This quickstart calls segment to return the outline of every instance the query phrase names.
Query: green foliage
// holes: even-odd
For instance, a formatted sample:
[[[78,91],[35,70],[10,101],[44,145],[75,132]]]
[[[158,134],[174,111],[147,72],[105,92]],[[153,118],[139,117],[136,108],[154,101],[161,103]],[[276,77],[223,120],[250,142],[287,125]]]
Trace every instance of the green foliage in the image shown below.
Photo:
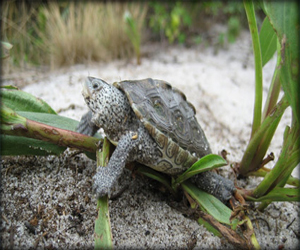
[[[284,2],[276,2],[274,3],[264,2],[264,8],[277,35],[280,43],[280,51],[282,60],[281,64],[280,77],[281,83],[288,100],[292,108],[294,114],[299,124],[300,122],[300,110],[299,95],[300,91],[299,84],[299,17],[298,5],[297,2],[291,1],[286,1]]]
[[[170,44],[174,43],[176,40],[180,43],[184,43],[186,38],[184,30],[191,26],[192,21],[190,15],[187,10],[182,4],[181,2],[177,2],[171,6],[170,12],[167,7],[157,2],[151,4],[154,10],[154,14],[150,16],[149,25],[155,33],[160,34],[161,37],[166,36]]]
[[[12,86],[2,86],[1,89],[0,95],[1,99],[5,104],[5,105],[9,107],[15,111],[19,111],[38,112],[43,113],[56,114],[56,113],[47,103],[42,100],[31,95]]]
[[[278,187],[278,186],[274,188],[269,192],[265,195],[259,196],[259,198],[248,197],[248,200],[257,202],[266,201],[286,201],[290,202],[294,201],[299,201],[300,199],[300,197],[299,188],[286,188]]]
[[[230,42],[234,42],[241,28],[242,6],[239,2],[229,2],[225,3],[213,1],[207,1],[202,3],[192,2],[175,2],[123,3],[104,3],[90,2],[86,3],[74,2],[48,2],[36,1],[30,4],[25,1],[6,1],[2,6],[2,37],[15,46],[7,63],[11,69],[12,65],[22,67],[34,65],[49,65],[55,68],[64,65],[72,65],[78,63],[84,63],[92,61],[106,61],[118,58],[129,58],[135,53],[138,60],[140,59],[143,31],[145,27],[151,29],[154,34],[159,35],[161,39],[166,39],[171,44],[176,43],[198,43],[203,42],[203,37],[199,39],[202,33],[202,23],[193,23],[199,17],[205,20],[205,15],[214,17],[218,23],[218,16],[228,16],[228,29],[224,38]],[[132,16],[124,22],[124,15],[128,10]],[[150,21],[145,23],[146,18]]]
[[[139,26],[136,20],[134,19],[129,11],[128,11],[124,13],[124,19],[127,25],[126,28],[126,32],[134,48],[137,60],[137,65],[141,64],[141,53],[140,49],[141,45],[141,23]]]
[[[239,35],[241,30],[242,30],[244,22],[245,11],[242,2],[236,1],[229,1],[225,3],[224,2],[214,1],[205,1],[207,2],[203,3],[203,8],[205,8],[206,12],[210,13],[215,17],[221,16],[225,16],[227,21],[227,30],[224,34],[223,32],[219,34],[219,38],[218,40],[219,44],[221,47],[225,45],[225,40],[229,42],[230,43],[234,43]]]
[[[1,47],[2,47],[0,51],[1,53],[1,59],[4,59],[9,57],[9,50],[12,49],[13,45],[9,44],[11,43],[1,41]]]
[[[276,51],[277,45],[277,40],[278,40],[275,32],[274,31],[268,18],[266,17],[263,22],[259,35],[261,49],[262,65],[263,66],[271,59]]]
[[[240,20],[239,18],[235,16],[231,16],[229,19],[228,24],[228,32],[227,30],[228,42],[230,43],[234,43],[239,34],[241,29]]]
[[[76,147],[82,150],[92,152],[96,150],[96,145],[102,138],[98,135],[92,137],[84,136],[74,132],[79,122],[77,121],[57,115],[53,109],[44,101],[14,87],[10,86],[3,86],[1,93],[1,155],[46,155],[53,154],[57,155],[61,153],[68,147]],[[89,157],[94,158],[95,157],[86,152]],[[23,145],[19,147],[15,147],[15,145]]]
[[[211,215],[217,220],[222,223],[229,225],[231,224],[230,222],[230,218],[232,211],[215,197],[211,195],[206,193],[198,188],[192,184],[188,182],[182,184],[184,190],[188,192],[196,201],[201,207],[203,210]]]
[[[285,200],[292,201],[299,200],[299,195],[295,195],[295,189],[283,189],[290,178],[293,170],[300,162],[300,137],[299,114],[299,86],[298,81],[299,77],[299,45],[296,34],[299,32],[299,23],[296,3],[292,2],[263,2],[264,10],[268,18],[263,23],[258,40],[258,34],[253,4],[252,2],[245,1],[244,3],[248,19],[250,31],[252,36],[255,64],[256,83],[255,92],[255,104],[251,139],[241,161],[239,170],[242,175],[256,175],[256,171],[263,171],[263,166],[262,162],[280,120],[285,110],[288,106],[292,106],[292,116],[291,127],[287,126],[284,135],[284,139],[281,152],[278,160],[272,170],[266,172],[264,179],[253,191],[252,195],[246,197],[250,200],[264,201],[259,208],[263,209],[271,202]],[[262,103],[262,68],[272,57],[277,47],[277,64],[274,72],[263,114],[261,109]],[[278,103],[277,101],[281,85],[284,91],[284,95]]]
[[[9,71],[14,66],[22,67],[36,65],[49,65],[56,68],[62,65],[72,65],[78,63],[83,63],[93,61],[105,61],[118,58],[127,58],[133,56],[134,50],[130,40],[126,32],[126,24],[123,19],[123,15],[128,9],[139,26],[143,25],[147,9],[141,4],[117,3],[106,3],[90,2],[86,3],[62,2],[54,2],[44,3],[37,1],[29,4],[24,1],[5,1],[2,6],[2,11],[1,15],[2,23],[1,36],[15,46],[7,63]]]
[[[195,163],[187,170],[183,173],[177,177],[173,184],[176,186],[195,175],[200,173],[203,172],[211,170],[215,168],[221,167],[227,165],[227,162],[220,156],[214,154],[210,154],[205,156],[200,159]]]

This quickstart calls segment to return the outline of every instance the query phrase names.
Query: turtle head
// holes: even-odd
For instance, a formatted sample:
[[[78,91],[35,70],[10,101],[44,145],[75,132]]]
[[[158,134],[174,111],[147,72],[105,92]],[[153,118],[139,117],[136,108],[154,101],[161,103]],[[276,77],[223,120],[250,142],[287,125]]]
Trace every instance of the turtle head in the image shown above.
[[[103,80],[98,78],[88,77],[83,85],[82,94],[87,104],[93,113],[92,122],[98,126],[103,128],[105,132],[113,130],[119,126],[121,126],[122,121],[126,120],[127,115],[130,111],[130,105],[124,93],[113,85],[109,84]]]
[[[108,84],[108,83],[101,79],[93,77],[87,77],[85,82],[83,84],[82,94],[85,100],[85,101],[89,107],[93,112],[101,112],[101,106],[103,106],[104,101],[105,103],[109,102],[109,96],[113,90],[112,91],[112,86]]]
[[[103,80],[98,78],[92,77],[87,77],[86,81],[83,83],[83,87],[82,94],[84,96],[85,100],[93,98],[94,95],[98,93],[96,92],[102,91],[100,90],[106,87],[104,86],[110,85]]]

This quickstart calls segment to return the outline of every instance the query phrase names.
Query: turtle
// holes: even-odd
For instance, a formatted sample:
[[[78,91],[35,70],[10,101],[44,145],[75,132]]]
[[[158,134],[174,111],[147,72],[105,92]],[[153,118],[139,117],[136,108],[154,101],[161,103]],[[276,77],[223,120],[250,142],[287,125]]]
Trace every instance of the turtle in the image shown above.
[[[200,158],[212,152],[206,137],[195,116],[196,112],[194,107],[182,92],[165,81],[148,78],[141,80],[126,80],[110,84],[99,78],[89,76],[83,84],[82,94],[89,110],[81,119],[77,131],[90,136],[94,135],[99,128],[103,129],[106,136],[116,147],[106,167],[99,166],[94,177],[93,189],[97,197],[101,197],[105,195],[110,195],[117,181],[120,177],[126,164],[132,162],[138,162],[157,171],[174,176],[181,174]],[[223,177],[212,171],[207,171],[192,177],[191,180],[201,189],[213,195],[225,203],[230,199],[235,191],[235,187],[232,181]]]

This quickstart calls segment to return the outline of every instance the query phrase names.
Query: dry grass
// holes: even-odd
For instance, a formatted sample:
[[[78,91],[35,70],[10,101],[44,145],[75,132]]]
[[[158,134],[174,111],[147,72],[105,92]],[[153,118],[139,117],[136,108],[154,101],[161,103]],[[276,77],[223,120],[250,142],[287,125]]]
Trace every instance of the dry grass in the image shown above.
[[[126,24],[123,19],[124,11],[129,10],[138,23],[143,23],[146,15],[147,6],[140,3],[129,3],[111,2],[107,3],[97,2],[72,2],[68,3],[56,2],[51,2],[46,6],[36,3],[30,7],[22,3],[17,5],[15,2],[9,1],[3,4],[2,9],[2,40],[12,43],[14,47],[11,51],[10,63],[17,64],[22,67],[30,63],[49,65],[53,68],[80,63],[87,63],[91,61],[106,61],[118,58],[123,58],[132,57],[134,53],[133,47],[126,32]],[[142,32],[142,26],[140,26],[140,32]]]

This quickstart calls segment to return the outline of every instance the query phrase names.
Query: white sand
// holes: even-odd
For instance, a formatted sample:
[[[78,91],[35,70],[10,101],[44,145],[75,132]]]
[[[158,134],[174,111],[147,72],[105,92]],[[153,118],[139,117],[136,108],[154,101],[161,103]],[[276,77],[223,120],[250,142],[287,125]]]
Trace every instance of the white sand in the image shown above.
[[[196,107],[198,120],[206,134],[214,154],[224,149],[229,153],[228,159],[233,162],[240,161],[250,136],[254,97],[254,67],[251,52],[251,43],[248,33],[243,33],[238,41],[226,50],[220,50],[215,56],[212,48],[199,47],[195,48],[149,46],[143,49],[150,51],[148,57],[142,59],[141,66],[136,66],[134,61],[119,60],[106,64],[102,63],[86,66],[80,65],[45,74],[33,84],[26,86],[24,90],[47,101],[56,111],[65,110],[59,114],[79,120],[87,109],[81,94],[81,84],[88,75],[102,78],[108,82],[130,79],[141,79],[149,77],[166,80],[184,92],[189,100]],[[73,157],[16,157],[2,160],[2,200],[1,207],[2,217],[1,230],[3,246],[17,249],[40,248],[51,247],[56,249],[93,248],[93,225],[96,215],[96,201],[91,191],[92,177],[95,172],[95,163],[84,156],[80,155]],[[204,228],[169,205],[169,198],[159,192],[148,181],[137,177],[129,182],[129,188],[116,200],[110,202],[110,212],[114,245],[118,247],[157,248],[192,248],[194,242],[194,247],[201,249],[233,249],[225,240],[214,236]],[[299,203],[272,203],[263,214],[251,209],[250,213],[258,241],[263,249],[277,249],[282,246],[286,249],[294,249],[300,244],[296,235],[299,231],[298,211]],[[286,111],[268,152],[273,152],[277,160],[280,152],[284,127],[290,123],[290,110]],[[275,58],[264,68],[264,98],[266,97],[267,87],[271,80],[275,63]],[[238,181],[238,185],[254,188],[260,179],[252,178],[245,181]],[[37,222],[36,235],[26,228],[25,223],[35,218]],[[228,165],[221,173],[234,179],[232,171]],[[34,81],[35,76],[29,76],[26,81]],[[75,109],[71,109],[69,105],[75,105]],[[129,173],[126,179],[132,179]],[[13,80],[5,83],[14,84]]]

